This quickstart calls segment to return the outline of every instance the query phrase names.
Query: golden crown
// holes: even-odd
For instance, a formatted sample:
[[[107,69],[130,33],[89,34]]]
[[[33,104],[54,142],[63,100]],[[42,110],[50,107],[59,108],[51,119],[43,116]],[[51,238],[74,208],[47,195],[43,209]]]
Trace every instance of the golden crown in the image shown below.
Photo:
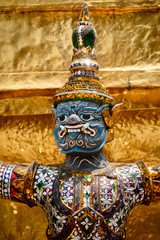
[[[101,102],[103,104],[107,104],[114,105],[115,101],[99,83],[99,79],[96,75],[99,69],[99,66],[96,60],[97,60],[95,53],[95,46],[97,34],[95,29],[91,25],[89,18],[88,6],[85,2],[79,19],[78,26],[74,29],[72,37],[74,47],[73,52],[73,61],[70,65],[69,69],[71,73],[71,75],[68,81],[58,92],[54,97],[53,101],[56,106],[60,102],[70,100],[89,100]]]

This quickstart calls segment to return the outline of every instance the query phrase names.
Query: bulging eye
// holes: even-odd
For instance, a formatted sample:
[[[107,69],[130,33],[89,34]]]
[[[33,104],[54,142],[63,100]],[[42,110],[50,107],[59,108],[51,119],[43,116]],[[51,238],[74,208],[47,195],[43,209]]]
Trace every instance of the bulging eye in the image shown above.
[[[92,115],[88,114],[83,114],[80,116],[82,120],[87,121],[94,119],[94,117]]]
[[[66,121],[67,117],[67,116],[63,114],[64,115],[59,116],[57,119],[62,122]]]

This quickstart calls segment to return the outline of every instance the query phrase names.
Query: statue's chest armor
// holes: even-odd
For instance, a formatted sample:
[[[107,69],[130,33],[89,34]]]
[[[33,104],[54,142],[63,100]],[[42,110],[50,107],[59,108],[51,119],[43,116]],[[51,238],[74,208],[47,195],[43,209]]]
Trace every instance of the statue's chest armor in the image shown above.
[[[73,229],[75,229],[81,237],[83,239],[95,239],[92,237],[97,235],[97,239],[103,239],[104,233],[109,236],[114,235],[110,230],[106,223],[106,219],[109,219],[113,214],[120,207],[122,200],[122,185],[120,181],[116,178],[109,178],[104,175],[87,175],[81,176],[73,175],[69,177],[64,179],[56,179],[53,186],[53,202],[57,209],[65,216],[70,219],[72,223],[69,228],[71,229],[73,224]],[[103,236],[101,233],[103,228]],[[117,237],[116,239],[121,239]]]
[[[143,201],[144,195],[143,183],[141,173],[136,164],[132,165],[124,166],[115,169],[109,168],[109,167],[87,175],[85,172],[79,172],[68,169],[58,168],[49,168],[42,166],[40,166],[35,177],[34,190],[34,200],[40,203],[47,215],[49,226],[49,232],[48,230],[49,239],[61,240],[66,239],[74,240],[85,239],[95,240],[108,239],[115,239],[119,240],[122,239],[125,223],[131,208],[135,205]]]
[[[58,201],[62,208],[63,205],[63,209],[66,209],[68,215],[68,211],[74,213],[75,213],[84,208],[89,208],[94,209],[96,213],[105,212],[110,212],[112,207],[117,202],[115,201],[119,200],[121,188],[120,183],[121,182],[116,179],[112,179],[108,178],[105,176],[93,176],[91,175],[79,176],[74,175],[70,177],[59,182],[54,184],[54,189],[58,194],[54,195],[56,196],[56,202]]]

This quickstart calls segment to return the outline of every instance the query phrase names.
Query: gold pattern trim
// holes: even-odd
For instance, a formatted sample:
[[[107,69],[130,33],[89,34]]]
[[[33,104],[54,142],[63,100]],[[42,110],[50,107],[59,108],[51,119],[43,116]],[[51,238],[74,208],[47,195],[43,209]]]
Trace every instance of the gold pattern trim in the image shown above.
[[[23,191],[25,198],[26,202],[30,208],[31,207],[32,207],[36,205],[35,201],[34,203],[33,195],[33,191],[34,179],[37,169],[37,168],[39,164],[37,162],[33,162],[29,167],[27,173],[25,177],[24,184],[24,193]]]
[[[84,184],[82,183],[81,182],[82,186],[82,191],[80,199],[80,204],[79,208],[82,209],[83,202],[84,190]]]
[[[102,103],[109,104],[113,104],[114,101],[111,99],[107,97],[98,95],[99,94],[87,93],[77,93],[71,92],[73,93],[65,93],[64,95],[60,95],[56,96],[53,98],[53,102],[56,103],[63,101],[72,100],[87,100],[98,101],[102,101]]]
[[[72,205],[72,209],[74,212],[75,199],[75,175],[73,175],[74,179],[73,180],[73,198]]]
[[[110,240],[107,238],[106,237],[106,236],[103,231],[101,227],[98,228],[98,229],[102,236],[105,237],[106,240]]]
[[[24,182],[25,176],[28,170],[28,167],[30,166],[26,165],[19,164],[15,166],[12,172],[16,177],[15,179],[12,179],[10,186],[12,190],[12,188],[14,189],[16,193],[15,194],[11,194],[10,199],[14,201],[17,201],[25,203],[25,198],[23,193],[24,189]]]
[[[157,163],[153,162],[151,163],[147,163],[147,166],[149,170],[149,172],[152,178],[153,190],[153,200],[155,200],[160,199],[160,163]]]
[[[74,233],[76,229],[77,228],[74,228],[70,235],[65,239],[68,240],[69,240]]]
[[[96,73],[98,73],[98,69],[96,67],[86,66],[74,66],[76,67],[72,67],[70,70],[71,74],[72,73],[76,70],[82,69],[85,70],[91,70],[95,72]]]
[[[143,161],[139,160],[137,163],[137,164],[140,169],[142,175],[144,186],[145,195],[144,198],[144,202],[142,202],[146,205],[149,205],[153,198],[153,188],[152,177],[149,171],[149,170]]]
[[[108,225],[107,220],[108,218],[104,220],[105,223],[110,231],[116,235],[116,236],[121,237],[123,238],[121,239],[125,239],[125,229],[123,232],[119,233],[114,232],[110,226]],[[109,240],[108,238],[107,240]]]
[[[90,206],[94,205],[93,204],[92,195],[92,187],[90,183]]]
[[[92,181],[90,190],[91,192],[91,199],[90,203],[91,209],[94,209],[93,202],[93,198],[92,189],[93,181]],[[94,178],[93,177],[93,179],[94,179]]]

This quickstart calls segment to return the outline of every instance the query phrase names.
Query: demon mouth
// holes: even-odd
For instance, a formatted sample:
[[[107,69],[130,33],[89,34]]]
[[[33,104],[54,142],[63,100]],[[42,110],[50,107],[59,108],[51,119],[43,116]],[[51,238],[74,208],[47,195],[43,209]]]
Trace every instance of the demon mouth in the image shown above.
[[[61,130],[60,130],[58,134],[59,134],[59,137],[62,138],[66,135],[65,134],[73,132],[84,132],[86,134],[91,135],[89,136],[94,137],[96,135],[96,131],[93,129],[89,127],[89,123],[85,123],[87,124],[82,125],[84,124],[81,124],[73,126],[66,125],[64,126],[60,125]]]

